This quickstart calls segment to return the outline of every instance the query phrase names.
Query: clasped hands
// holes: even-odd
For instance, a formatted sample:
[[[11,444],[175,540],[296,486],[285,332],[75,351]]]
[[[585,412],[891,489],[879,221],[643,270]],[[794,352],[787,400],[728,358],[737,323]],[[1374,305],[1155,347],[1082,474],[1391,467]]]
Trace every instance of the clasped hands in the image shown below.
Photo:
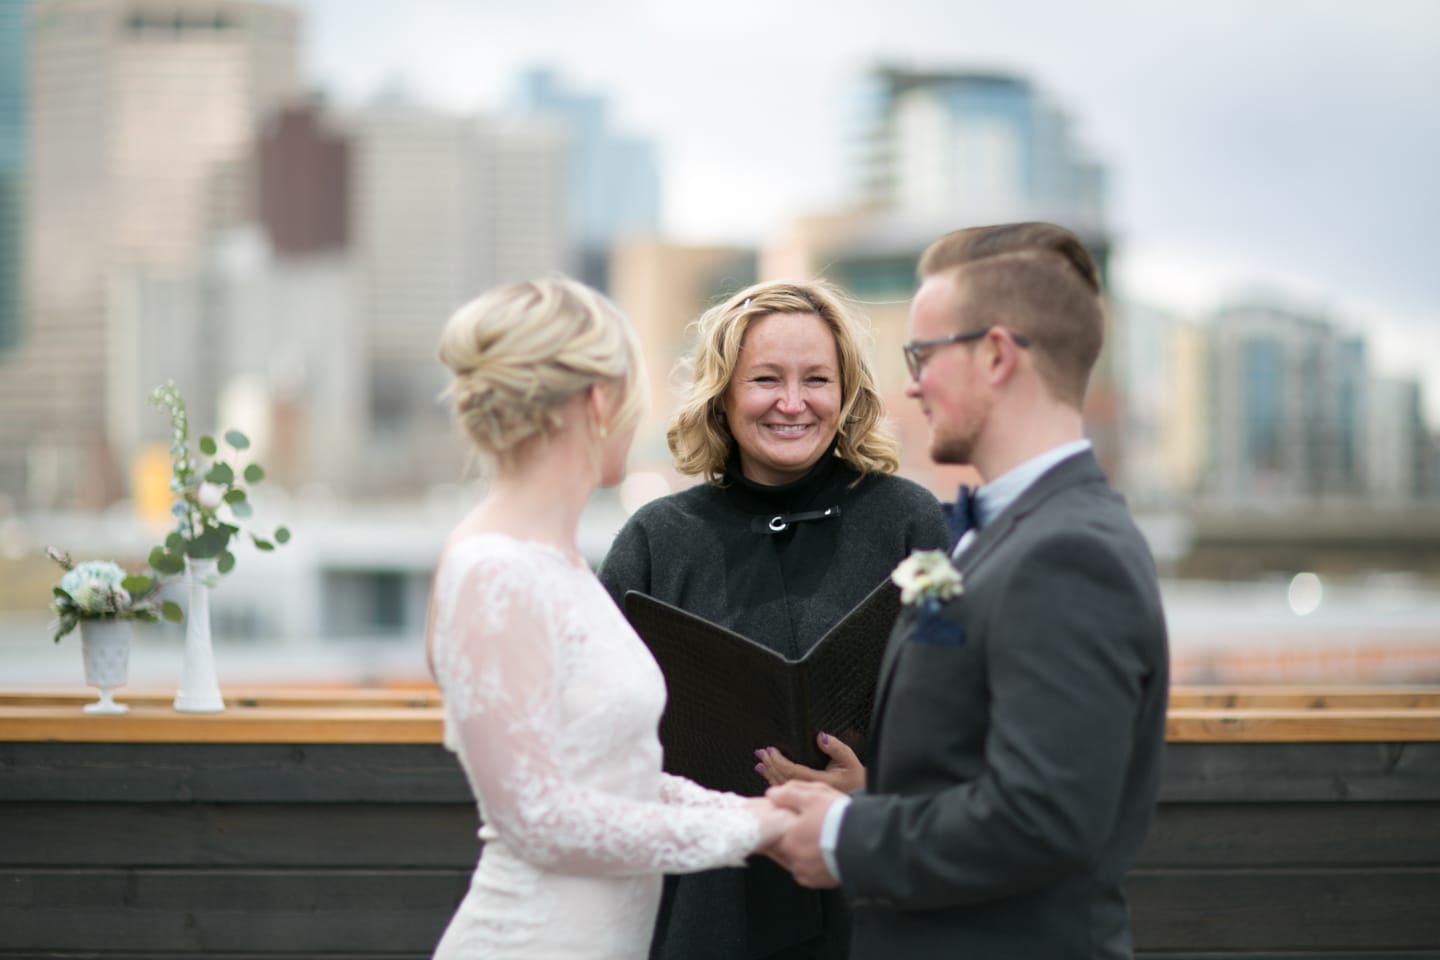
[[[819,889],[835,888],[839,884],[826,865],[820,849],[820,837],[825,818],[832,804],[846,793],[865,786],[865,769],[852,749],[837,738],[821,732],[817,739],[820,749],[832,759],[823,771],[792,762],[772,746],[757,750],[757,771],[772,785],[764,797],[748,801],[751,811],[761,822],[762,842],[757,852],[766,854],[790,872],[801,886]]]

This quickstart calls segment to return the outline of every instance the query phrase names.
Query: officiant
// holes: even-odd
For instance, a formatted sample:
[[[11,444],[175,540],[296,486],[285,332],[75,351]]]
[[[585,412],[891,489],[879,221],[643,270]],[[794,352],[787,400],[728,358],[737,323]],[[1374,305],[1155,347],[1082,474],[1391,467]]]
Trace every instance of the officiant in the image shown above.
[[[939,504],[925,488],[897,476],[897,443],[887,423],[862,342],[864,323],[836,288],[821,282],[764,282],[740,291],[700,317],[687,394],[666,431],[676,470],[705,482],[645,505],[622,527],[598,574],[621,608],[626,591],[640,591],[740,633],[796,660],[887,576],[913,550],[946,547],[947,529]],[[849,921],[839,896],[802,889],[771,861],[755,856],[747,867],[667,879],[650,955],[661,960],[791,960],[846,956]],[[757,773],[755,794],[767,784]]]

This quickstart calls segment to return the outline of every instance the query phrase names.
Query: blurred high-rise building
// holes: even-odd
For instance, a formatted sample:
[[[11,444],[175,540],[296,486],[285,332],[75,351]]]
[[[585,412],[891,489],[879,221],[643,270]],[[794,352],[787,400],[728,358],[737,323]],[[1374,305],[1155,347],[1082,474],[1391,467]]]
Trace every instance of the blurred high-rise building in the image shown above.
[[[1367,494],[1380,502],[1402,504],[1427,497],[1430,492],[1428,459],[1430,443],[1424,420],[1422,391],[1419,380],[1377,376],[1368,383],[1363,452]]]
[[[1197,324],[1146,304],[1121,300],[1112,302],[1116,339],[1115,366],[1120,404],[1120,431],[1126,444],[1122,475],[1114,478],[1133,505],[1149,508],[1175,505],[1196,493],[1205,459],[1208,404],[1204,332]]]
[[[860,136],[856,157],[859,192],[869,205],[899,213],[912,220],[956,226],[1020,220],[1044,220],[1063,224],[1092,243],[1107,234],[1103,167],[1087,156],[1075,137],[1067,114],[1041,94],[1028,79],[997,73],[962,71],[922,71],[884,67],[871,71],[858,97]]]
[[[671,461],[664,433],[688,381],[688,371],[680,368],[677,362],[694,349],[692,324],[708,308],[756,279],[755,251],[735,247],[678,245],[657,240],[633,239],[617,242],[611,263],[612,295],[633,322],[644,353],[650,393],[649,411],[637,430],[629,461],[632,469],[665,472]]]
[[[107,503],[124,490],[125,457],[155,413],[144,404],[147,389],[133,363],[143,355],[152,367],[168,368],[204,412],[208,371],[195,358],[212,357],[197,312],[201,299],[195,272],[216,232],[249,219],[253,202],[249,163],[262,118],[296,96],[298,16],[288,8],[255,0],[37,0],[29,10],[27,94],[26,312],[21,347],[0,360],[0,479],[32,505]]]
[[[855,194],[850,208],[796,221],[768,245],[762,257],[762,277],[825,275],[858,299],[873,322],[877,376],[888,410],[902,437],[902,469],[943,496],[952,496],[954,482],[975,480],[969,471],[937,467],[929,461],[928,430],[915,404],[904,396],[906,376],[899,349],[906,336],[908,301],[915,291],[917,259],[930,243],[950,230],[991,223],[1044,219],[1071,228],[1085,244],[1105,277],[1111,244],[1107,225],[1103,168],[1088,157],[1072,133],[1070,119],[1023,78],[969,71],[917,71],[882,67],[869,72],[859,84],[853,158]],[[1113,328],[1091,381],[1086,410],[1087,429],[1103,464],[1116,476],[1121,465],[1120,400],[1114,376]]]
[[[620,239],[651,238],[658,232],[660,213],[659,167],[652,141],[618,133],[612,127],[605,97],[578,93],[566,88],[552,71],[538,68],[522,75],[513,99],[513,110],[522,116],[545,118],[558,122],[567,133],[567,229],[574,245],[571,253],[576,276],[602,289],[609,289],[609,253]]]
[[[1420,423],[1405,414],[1405,398],[1383,387],[1372,395],[1364,339],[1341,332],[1329,319],[1274,304],[1254,303],[1223,308],[1210,318],[1209,345],[1210,450],[1204,493],[1223,503],[1274,504],[1365,495],[1374,483],[1389,487],[1416,485],[1417,453],[1424,431],[1408,440],[1384,440],[1379,433],[1420,430]]]
[[[0,353],[14,349],[20,341],[23,304],[21,222],[21,207],[24,195],[25,123],[25,98],[29,0],[12,0],[0,5]]]
[[[351,195],[353,253],[363,306],[364,374],[367,469],[358,484],[369,493],[414,493],[428,481],[461,479],[464,455],[438,398],[447,380],[434,354],[441,329],[453,310],[489,287],[566,268],[564,135],[557,125],[548,121],[443,114],[404,104],[374,105],[347,120],[353,145]]]

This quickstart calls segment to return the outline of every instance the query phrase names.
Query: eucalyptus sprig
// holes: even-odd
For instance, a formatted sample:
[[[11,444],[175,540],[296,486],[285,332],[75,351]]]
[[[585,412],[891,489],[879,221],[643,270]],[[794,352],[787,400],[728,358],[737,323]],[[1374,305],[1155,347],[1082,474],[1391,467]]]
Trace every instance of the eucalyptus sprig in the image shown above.
[[[244,433],[233,429],[224,432],[223,441],[229,449],[221,460],[221,446],[212,435],[201,436],[197,442],[198,456],[191,451],[188,417],[183,397],[172,380],[152,390],[150,403],[169,411],[172,428],[172,475],[169,486],[175,499],[171,509],[177,524],[162,546],[154,547],[149,556],[149,565],[161,574],[178,574],[184,570],[184,558],[215,559],[220,574],[228,573],[236,563],[230,548],[231,539],[242,532],[240,524],[253,516],[247,485],[259,484],[266,475],[258,462],[240,466],[239,459],[251,446]],[[268,552],[289,541],[291,532],[281,525],[268,537],[247,533],[257,549]],[[222,518],[221,509],[228,511],[229,519]]]

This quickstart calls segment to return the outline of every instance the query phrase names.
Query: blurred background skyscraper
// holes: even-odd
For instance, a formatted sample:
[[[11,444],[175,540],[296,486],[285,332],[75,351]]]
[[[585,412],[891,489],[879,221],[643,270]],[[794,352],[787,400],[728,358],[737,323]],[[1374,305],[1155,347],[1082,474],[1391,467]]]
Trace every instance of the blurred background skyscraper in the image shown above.
[[[902,442],[902,471],[946,498],[969,472],[929,462],[927,424],[908,398],[901,352],[919,252],[943,231],[979,223],[1042,218],[1075,229],[1109,279],[1128,241],[1115,213],[1124,167],[1090,142],[1093,122],[1039,72],[895,60],[849,70],[848,130],[831,145],[755,139],[744,126],[726,131],[765,176],[779,154],[844,156],[847,187],[753,239],[680,240],[665,231],[668,146],[624,116],[611,92],[539,61],[487,89],[487,106],[439,104],[395,78],[367,96],[341,101],[302,79],[309,6],[281,0],[3,0],[0,4],[0,669],[52,654],[35,643],[54,570],[40,553],[50,542],[139,564],[166,520],[169,424],[145,400],[152,386],[171,378],[183,388],[197,432],[235,425],[246,431],[270,474],[259,505],[288,513],[295,544],[215,593],[219,637],[274,663],[314,659],[317,671],[415,674],[430,569],[442,535],[475,494],[476,470],[448,419],[434,344],[454,309],[493,284],[563,270],[607,290],[635,321],[651,376],[651,411],[638,432],[626,484],[591,504],[580,545],[597,562],[627,510],[691,481],[672,471],[664,435],[695,320],[706,307],[755,279],[826,277],[854,295],[870,320],[877,380]],[[1281,294],[1233,294],[1225,308],[1192,310],[1125,295],[1110,281],[1110,333],[1087,400],[1086,425],[1103,463],[1136,508],[1187,623],[1183,577],[1280,582],[1303,570],[1344,577],[1440,578],[1440,454],[1419,378],[1381,370],[1367,321]],[[381,7],[357,1],[348,15],[362,20]]]

